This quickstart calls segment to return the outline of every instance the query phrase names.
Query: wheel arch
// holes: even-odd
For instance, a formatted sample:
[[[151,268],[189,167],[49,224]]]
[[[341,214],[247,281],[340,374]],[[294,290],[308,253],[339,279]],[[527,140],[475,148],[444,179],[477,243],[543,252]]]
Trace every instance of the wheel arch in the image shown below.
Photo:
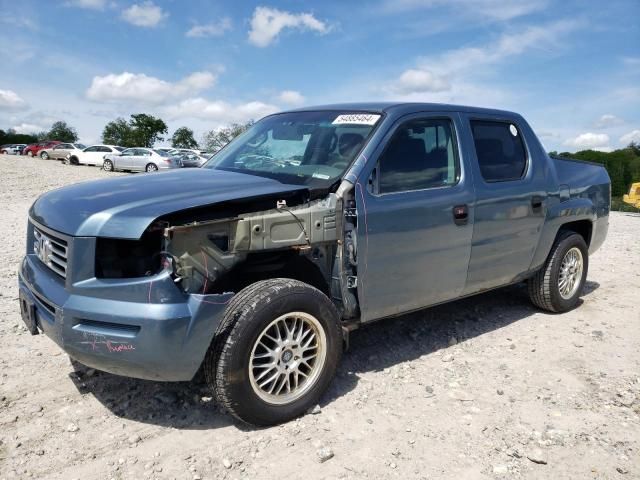
[[[581,220],[573,221],[562,224],[558,230],[556,235],[556,239],[563,233],[569,231],[579,234],[582,236],[588,248],[590,246],[593,230],[593,221],[586,219]]]
[[[224,283],[233,291],[237,292],[257,282],[274,278],[286,278],[299,281],[318,289],[330,299],[330,285],[329,280],[318,265],[305,255],[301,255],[293,251],[257,253],[248,256],[244,262],[230,271],[228,277],[230,284]]]

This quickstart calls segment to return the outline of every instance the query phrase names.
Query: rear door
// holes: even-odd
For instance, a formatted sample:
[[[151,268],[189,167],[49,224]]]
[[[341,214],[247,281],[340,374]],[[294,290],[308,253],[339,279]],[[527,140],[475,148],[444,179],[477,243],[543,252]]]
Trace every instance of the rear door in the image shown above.
[[[459,141],[459,116],[454,113],[408,115],[397,122],[381,143],[362,173],[362,180],[355,186],[358,226],[358,263],[357,288],[363,322],[417,309],[457,297],[464,289],[471,247],[474,193],[472,180]]]
[[[53,158],[60,160],[60,159],[64,159],[68,155],[72,148],[72,145],[68,144],[61,144],[54,147],[53,152],[55,153],[55,157]]]
[[[137,171],[143,171],[147,163],[151,162],[151,153],[145,149],[139,148],[135,149],[135,153],[133,157],[131,157],[131,169]]]
[[[507,284],[517,280],[528,271],[538,242],[546,211],[546,184],[544,162],[535,162],[523,131],[531,132],[527,124],[519,118],[506,118],[495,115],[464,114],[465,132],[472,148],[475,188],[477,197],[470,262],[465,290],[466,294]]]
[[[78,155],[80,165],[81,164],[88,164],[90,165],[95,163],[100,156],[99,146],[93,146],[86,148],[83,152]]]

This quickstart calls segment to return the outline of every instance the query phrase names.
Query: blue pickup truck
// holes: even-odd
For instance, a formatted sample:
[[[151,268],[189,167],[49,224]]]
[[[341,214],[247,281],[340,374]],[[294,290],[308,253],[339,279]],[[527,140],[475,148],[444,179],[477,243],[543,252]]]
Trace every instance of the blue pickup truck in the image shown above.
[[[316,403],[333,378],[350,331],[361,325],[526,280],[532,302],[541,309],[560,313],[576,307],[587,275],[589,255],[601,246],[607,234],[611,183],[603,166],[548,156],[525,119],[507,111],[434,104],[386,104],[370,103],[313,107],[267,116],[228,145],[201,168],[128,176],[77,184],[43,194],[30,208],[26,253],[19,270],[20,312],[31,334],[44,332],[76,361],[118,375],[167,381],[189,381],[201,370],[217,399],[237,418],[255,425],[277,424],[302,414]]]

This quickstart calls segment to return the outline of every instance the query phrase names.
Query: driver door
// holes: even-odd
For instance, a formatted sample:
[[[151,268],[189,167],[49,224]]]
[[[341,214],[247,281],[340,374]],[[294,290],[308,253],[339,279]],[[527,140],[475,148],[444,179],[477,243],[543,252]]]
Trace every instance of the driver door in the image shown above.
[[[442,114],[417,114],[398,121],[378,147],[355,187],[358,227],[358,256],[357,289],[363,322],[400,314],[456,298],[464,289],[470,257],[473,226],[474,187],[458,141],[460,130],[459,117],[447,112]]]

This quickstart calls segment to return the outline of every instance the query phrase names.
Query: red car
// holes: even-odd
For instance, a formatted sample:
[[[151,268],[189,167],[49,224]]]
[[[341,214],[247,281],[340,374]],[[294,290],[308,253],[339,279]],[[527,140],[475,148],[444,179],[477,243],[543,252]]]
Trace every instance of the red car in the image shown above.
[[[27,145],[24,149],[22,153],[24,155],[33,156],[37,156],[42,149],[49,148],[61,143],[60,141],[44,141],[38,143]]]

